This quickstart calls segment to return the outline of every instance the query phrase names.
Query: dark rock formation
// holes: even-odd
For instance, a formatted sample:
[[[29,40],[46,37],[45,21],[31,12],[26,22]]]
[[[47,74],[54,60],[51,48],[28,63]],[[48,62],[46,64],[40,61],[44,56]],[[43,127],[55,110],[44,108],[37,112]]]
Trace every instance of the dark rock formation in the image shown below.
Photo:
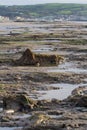
[[[80,97],[78,101],[76,102],[76,106],[81,107],[87,107],[87,95],[83,95],[85,96]]]
[[[61,60],[62,60],[64,59],[60,56],[55,54],[51,55],[43,54],[37,54],[35,55],[36,61],[39,61],[37,62],[41,64],[40,65],[44,66],[45,65],[58,65],[59,64]]]
[[[30,49],[26,49],[21,58],[15,61],[15,64],[18,65],[34,65],[38,66],[53,65],[57,65],[61,62],[59,61],[63,61],[64,59],[64,58],[58,55],[54,54],[50,55],[46,54],[34,54],[33,51],[32,53]]]
[[[15,95],[10,95],[3,98],[3,108],[6,110],[13,109],[15,111],[28,111],[32,110],[37,107],[37,102],[29,98],[25,95],[22,94],[18,95],[17,95],[13,94]]]
[[[36,65],[37,63],[35,59],[35,55],[32,53],[30,49],[26,49],[21,58],[15,61],[15,64],[20,65]]]
[[[69,102],[72,106],[79,107],[87,107],[87,95],[82,95],[84,96],[76,96],[70,97],[68,100],[68,104]]]
[[[67,102],[73,106],[78,107],[76,106],[81,107],[87,107],[87,86],[79,86],[79,87],[74,89],[71,94],[71,96],[69,96],[66,100]]]

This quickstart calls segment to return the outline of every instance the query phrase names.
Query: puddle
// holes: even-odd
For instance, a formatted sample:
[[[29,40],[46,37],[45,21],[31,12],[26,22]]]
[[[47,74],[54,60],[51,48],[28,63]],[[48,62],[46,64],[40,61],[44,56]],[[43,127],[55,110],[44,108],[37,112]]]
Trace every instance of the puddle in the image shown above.
[[[33,52],[42,52],[40,53],[44,52],[53,51],[53,48],[39,48],[41,49],[33,50]]]
[[[51,118],[58,119],[62,117],[64,115],[60,114],[62,115],[47,115]]]
[[[54,69],[50,69],[46,72],[59,72],[63,73],[68,72],[72,73],[81,74],[82,73],[83,74],[87,74],[87,69],[76,68],[76,67],[73,63],[67,62],[63,64],[62,64],[57,67],[52,68]]]
[[[38,48],[40,49],[36,49],[32,51],[35,52],[41,52],[39,53],[46,52],[53,51],[55,49],[51,46],[47,45],[45,46],[45,45]]]
[[[23,128],[17,127],[0,127],[0,130],[18,130],[16,129],[20,130]]]
[[[87,108],[83,107],[76,107],[76,110],[79,111],[83,112],[87,112]]]
[[[82,74],[87,74],[87,70],[83,69],[75,68],[70,68],[66,71],[64,72],[70,72],[78,74],[84,73]]]
[[[54,69],[51,70],[51,69],[46,72],[53,72],[66,73],[64,72],[68,73],[67,72],[79,74],[87,74],[87,70],[83,69],[73,68],[68,68],[67,70],[65,69],[54,68]]]
[[[37,92],[41,95],[38,97],[39,100],[48,99],[52,100],[53,98],[61,100],[67,99],[66,98],[71,95],[71,93],[74,89],[79,87],[80,86],[87,86],[87,84],[70,84],[62,83],[60,84],[50,84],[50,86],[57,87],[59,87],[63,89],[53,90],[43,91],[39,91]]]
[[[30,118],[32,116],[29,114],[20,114],[16,115],[14,115],[13,114],[12,119],[19,119]]]

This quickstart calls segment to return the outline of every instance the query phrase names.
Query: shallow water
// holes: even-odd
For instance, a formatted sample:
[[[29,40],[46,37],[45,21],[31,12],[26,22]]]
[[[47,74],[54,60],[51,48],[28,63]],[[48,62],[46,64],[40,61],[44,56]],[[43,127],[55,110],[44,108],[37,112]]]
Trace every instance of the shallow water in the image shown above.
[[[61,100],[66,99],[69,95],[70,97],[71,93],[74,89],[79,87],[80,86],[84,86],[82,87],[87,86],[87,82],[86,84],[73,84],[59,83],[61,84],[57,83],[59,84],[50,84],[50,86],[56,87],[60,87],[60,89],[56,90],[40,91],[37,92],[39,92],[41,96],[38,97],[39,100],[47,99],[51,99],[50,100],[54,98],[57,99]]]
[[[0,50],[0,55],[4,55],[5,54],[6,55],[19,53],[24,51],[26,49],[24,48],[11,48],[13,49],[4,50]]]
[[[65,73],[69,72],[71,73],[82,74],[80,73],[84,74],[87,74],[87,70],[83,69],[74,68],[70,68],[66,70],[64,69],[58,69],[60,68],[56,69],[58,68],[51,70],[51,69],[47,71],[50,72],[58,72],[63,73],[67,72]]]
[[[13,32],[17,32],[21,33],[25,31],[25,28],[27,28],[28,24],[26,25],[24,22],[23,24],[21,23],[19,24],[15,22],[9,22],[5,23],[0,23],[0,34],[8,34],[11,30]]]
[[[42,52],[40,53],[45,52],[53,51],[53,48],[49,47],[48,48],[46,47],[42,47],[44,48],[40,48],[36,50],[33,50],[33,52]]]
[[[15,51],[14,49],[9,51],[5,50],[7,51],[4,50],[0,51],[0,54],[15,54],[16,53],[16,49]]]
[[[32,116],[29,114],[20,114],[22,115],[19,114],[17,115],[13,115],[12,118],[15,119],[19,119],[30,118]]]
[[[61,114],[59,115],[47,115],[51,118],[58,119],[62,117],[64,115]]]
[[[70,62],[66,62],[62,64],[61,64],[57,67],[52,68],[54,69],[50,69],[46,72],[59,72],[63,73],[68,72],[72,73],[81,74],[82,73],[83,74],[87,74],[87,69],[77,68],[75,64]]]
[[[19,127],[0,127],[0,130],[16,130],[18,128],[20,130],[22,129]]]

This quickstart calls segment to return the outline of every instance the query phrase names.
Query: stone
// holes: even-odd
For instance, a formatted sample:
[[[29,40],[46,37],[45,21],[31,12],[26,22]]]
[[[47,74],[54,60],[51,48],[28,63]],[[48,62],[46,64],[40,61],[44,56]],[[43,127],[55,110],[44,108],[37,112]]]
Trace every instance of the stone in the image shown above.
[[[22,57],[15,61],[16,66],[17,65],[22,65],[20,66],[27,65],[36,65],[37,63],[35,59],[35,55],[32,53],[30,49],[26,49],[22,56],[20,56]]]
[[[83,97],[82,95],[76,103],[76,106],[81,107],[86,107],[87,109],[87,95],[83,95]]]
[[[18,95],[16,94],[12,95],[9,95],[3,98],[3,106],[4,110],[10,110],[11,109],[15,111],[28,111],[32,110],[37,107],[37,101],[35,101],[26,96],[27,95],[21,94]]]
[[[43,124],[51,118],[49,116],[44,114],[45,113],[33,113],[35,114],[31,116],[33,117],[30,118],[30,120],[34,127],[35,126],[36,126],[42,123]]]
[[[38,67],[41,66],[55,65],[59,65],[60,62],[65,60],[64,59],[62,56],[54,54],[48,55],[50,54],[34,54],[30,49],[26,49],[22,56],[17,60],[15,61],[14,62],[15,65],[19,65],[23,66],[28,65],[33,65]]]

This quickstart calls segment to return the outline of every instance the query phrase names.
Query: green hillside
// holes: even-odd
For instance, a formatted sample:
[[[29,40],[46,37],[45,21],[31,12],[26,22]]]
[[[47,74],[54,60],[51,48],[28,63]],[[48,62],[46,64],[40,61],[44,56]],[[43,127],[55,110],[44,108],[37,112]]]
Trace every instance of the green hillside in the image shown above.
[[[5,16],[7,16],[11,18],[18,16],[25,17],[40,17],[51,16],[55,16],[68,15],[83,16],[87,16],[87,5],[83,4],[60,4],[57,3],[53,4],[46,4],[34,5],[16,6],[0,6],[0,15]]]

